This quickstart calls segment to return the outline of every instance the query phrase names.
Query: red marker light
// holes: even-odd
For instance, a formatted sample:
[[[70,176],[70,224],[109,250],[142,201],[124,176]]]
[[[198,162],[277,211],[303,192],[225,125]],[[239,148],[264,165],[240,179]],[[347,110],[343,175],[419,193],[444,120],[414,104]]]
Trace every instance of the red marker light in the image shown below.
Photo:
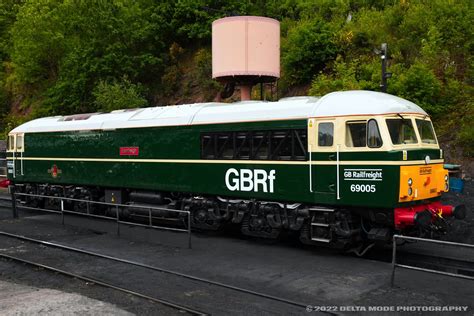
[[[3,188],[7,188],[10,184],[10,180],[6,179],[5,179],[1,181],[0,182],[0,187]]]

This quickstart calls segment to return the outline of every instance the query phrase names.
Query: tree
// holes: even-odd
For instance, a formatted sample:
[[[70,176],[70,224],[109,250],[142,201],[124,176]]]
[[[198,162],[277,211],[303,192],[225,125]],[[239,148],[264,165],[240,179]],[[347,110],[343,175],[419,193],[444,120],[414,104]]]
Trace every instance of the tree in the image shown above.
[[[41,109],[38,109],[38,114],[62,114],[94,110],[92,91],[99,81],[121,78],[124,74],[133,81],[151,81],[162,71],[164,55],[166,51],[166,42],[161,36],[161,26],[154,22],[159,19],[152,2],[119,0],[109,1],[81,1],[39,0],[27,2],[20,10],[12,30],[12,39],[14,43],[11,56],[15,72],[15,80],[18,84],[28,85],[41,91],[45,99]]]
[[[327,62],[336,57],[337,49],[333,41],[332,30],[319,18],[314,20],[304,21],[300,23],[295,27],[289,30],[288,37],[283,43],[282,52],[282,63],[284,71],[288,81],[294,84],[308,82],[312,79],[314,75],[324,68]]]
[[[97,110],[105,112],[109,112],[114,110],[125,109],[138,108],[146,106],[148,102],[142,95],[143,91],[143,87],[139,84],[134,84],[125,77],[120,81],[115,81],[111,83],[100,81],[93,93]]]

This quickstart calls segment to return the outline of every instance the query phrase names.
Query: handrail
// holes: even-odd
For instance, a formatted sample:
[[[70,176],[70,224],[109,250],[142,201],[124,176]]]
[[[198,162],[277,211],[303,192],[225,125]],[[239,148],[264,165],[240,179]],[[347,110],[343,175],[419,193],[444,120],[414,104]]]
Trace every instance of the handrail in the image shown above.
[[[337,200],[340,200],[340,178],[339,180],[340,172],[340,144],[337,144],[337,158],[336,175],[336,179],[337,187],[336,186],[337,193],[337,197],[336,195]]]
[[[312,174],[312,147],[310,143],[309,145],[309,189],[310,193],[313,193],[313,189]]]
[[[396,267],[406,269],[426,272],[435,274],[439,274],[454,277],[472,280],[474,280],[474,277],[472,276],[465,275],[436,270],[401,264],[398,264],[396,259],[397,243],[397,239],[408,240],[439,244],[449,246],[474,249],[474,245],[454,242],[435,240],[416,237],[412,237],[400,235],[393,235],[392,258],[392,263],[391,286],[394,287],[395,271]]]
[[[152,207],[137,205],[132,205],[113,203],[103,202],[81,199],[44,195],[21,193],[15,192],[14,186],[10,186],[10,192],[12,196],[12,209],[14,218],[18,217],[16,201],[17,196],[25,196],[60,200],[60,211],[26,206],[21,206],[22,208],[47,212],[61,214],[62,218],[62,223],[64,226],[64,214],[74,214],[84,216],[109,220],[114,220],[117,224],[117,235],[120,235],[120,224],[123,224],[150,228],[164,230],[180,232],[187,232],[188,236],[188,248],[192,248],[191,237],[191,215],[190,211],[170,209],[158,207]],[[179,213],[180,214],[186,214],[187,220],[187,228],[185,229],[153,225],[151,211],[156,210]],[[136,223],[120,220],[119,207],[130,207],[148,210],[148,216],[149,220],[148,224],[144,224]],[[103,216],[89,213],[90,208],[90,204],[95,204],[115,207],[115,217]],[[64,201],[69,201],[86,203],[87,213],[78,212],[64,209]]]

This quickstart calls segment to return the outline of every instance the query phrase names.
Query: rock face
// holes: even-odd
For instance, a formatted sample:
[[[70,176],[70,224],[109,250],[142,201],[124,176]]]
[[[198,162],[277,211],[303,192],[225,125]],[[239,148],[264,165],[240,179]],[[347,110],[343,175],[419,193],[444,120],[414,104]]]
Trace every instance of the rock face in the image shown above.
[[[0,281],[0,314],[3,315],[118,315],[122,316],[134,315],[111,304],[100,301],[76,294],[63,292],[50,289],[37,288],[8,282]]]

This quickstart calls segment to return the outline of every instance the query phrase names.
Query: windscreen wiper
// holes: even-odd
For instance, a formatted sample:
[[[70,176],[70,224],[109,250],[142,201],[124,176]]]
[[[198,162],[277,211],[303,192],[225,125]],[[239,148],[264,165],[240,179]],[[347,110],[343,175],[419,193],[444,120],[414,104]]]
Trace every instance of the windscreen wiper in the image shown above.
[[[399,113],[397,113],[397,117],[398,115],[402,120],[402,124],[409,126],[411,126],[411,124],[410,124],[406,121],[410,121],[405,118]]]

